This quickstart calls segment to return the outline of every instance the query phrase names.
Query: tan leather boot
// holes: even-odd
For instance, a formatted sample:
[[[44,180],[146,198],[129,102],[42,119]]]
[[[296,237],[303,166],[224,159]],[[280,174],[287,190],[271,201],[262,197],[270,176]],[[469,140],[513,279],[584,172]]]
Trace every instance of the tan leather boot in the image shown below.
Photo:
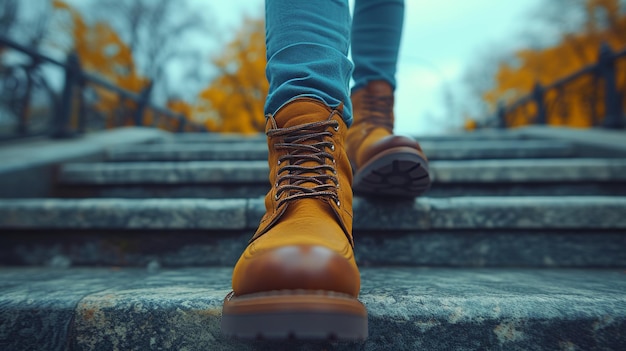
[[[355,194],[380,196],[411,197],[419,196],[429,189],[431,183],[428,170],[428,162],[418,142],[407,137],[393,135],[394,117],[393,111],[394,99],[392,87],[386,81],[373,81],[352,94],[353,112],[354,121],[347,134],[346,148],[354,173],[353,189]]]
[[[341,115],[342,108],[333,110],[318,100],[307,98],[299,98],[282,107],[274,116],[268,116],[266,127],[268,139],[271,189],[265,199],[266,212],[255,234],[234,268],[232,283],[233,290],[223,302],[222,332],[227,335],[245,338],[349,339],[360,340],[367,338],[367,314],[365,308],[357,299],[360,288],[360,275],[353,255],[351,169],[343,146],[347,129]]]

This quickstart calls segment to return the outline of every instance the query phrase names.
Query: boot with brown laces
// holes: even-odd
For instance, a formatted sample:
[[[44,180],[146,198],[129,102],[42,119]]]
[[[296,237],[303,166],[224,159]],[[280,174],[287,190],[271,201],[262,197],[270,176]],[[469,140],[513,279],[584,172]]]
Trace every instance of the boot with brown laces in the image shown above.
[[[417,197],[429,189],[431,183],[428,170],[428,162],[418,142],[408,137],[393,135],[394,119],[393,109],[394,105],[393,89],[390,84],[385,81],[373,81],[352,94],[354,121],[347,134],[346,148],[354,173],[353,191],[360,195],[402,197]]]
[[[343,146],[347,129],[342,119],[342,107],[332,110],[320,101],[309,98],[298,98],[267,117],[266,132],[268,139],[271,189],[265,199],[266,212],[256,232],[235,266],[232,279],[233,291],[225,297],[222,320],[222,331],[225,335],[244,338],[279,339],[289,338],[309,339],[364,340],[367,336],[367,311],[357,299],[360,288],[360,275],[353,255],[351,169]]]

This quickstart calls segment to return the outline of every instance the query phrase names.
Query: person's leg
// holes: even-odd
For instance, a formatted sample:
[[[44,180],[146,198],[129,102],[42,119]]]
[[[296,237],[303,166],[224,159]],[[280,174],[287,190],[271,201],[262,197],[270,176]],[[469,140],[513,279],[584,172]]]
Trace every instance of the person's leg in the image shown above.
[[[266,5],[266,39],[267,59],[266,74],[270,85],[265,107],[265,114],[275,114],[283,105],[296,98],[308,96],[321,100],[333,109],[344,103],[343,115],[347,125],[351,124],[351,105],[349,97],[349,83],[352,72],[353,65],[347,57],[350,39],[350,15],[347,0],[301,1],[285,1],[267,0]]]
[[[394,90],[397,82],[395,77],[404,17],[404,0],[355,0],[354,13],[351,32],[352,44],[352,59],[355,66],[353,77],[355,83],[351,91],[356,91],[366,86],[369,82],[382,80],[388,82]]]
[[[354,121],[347,137],[346,147],[354,172],[353,188],[356,194],[382,196],[414,197],[421,194],[431,186],[426,158],[417,142],[409,138],[393,135],[394,119],[394,92],[396,84],[395,76],[404,15],[404,0],[356,0],[352,30],[352,55],[355,66],[353,77],[355,81],[351,96]]]
[[[270,91],[266,104],[270,178],[271,189],[265,199],[266,212],[255,234],[234,268],[232,280],[233,292],[225,298],[222,319],[222,332],[226,335],[251,338],[363,339],[367,337],[367,311],[357,299],[360,288],[360,275],[353,255],[351,168],[343,145],[350,121],[348,87],[352,66],[347,57],[350,22],[347,0],[266,0],[267,69]]]

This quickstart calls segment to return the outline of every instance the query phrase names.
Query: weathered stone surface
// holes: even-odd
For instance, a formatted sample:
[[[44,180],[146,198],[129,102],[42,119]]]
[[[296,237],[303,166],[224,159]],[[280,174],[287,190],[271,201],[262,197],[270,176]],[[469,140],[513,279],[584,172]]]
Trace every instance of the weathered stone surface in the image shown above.
[[[56,196],[66,198],[81,198],[88,197],[111,198],[193,198],[206,199],[253,198],[265,196],[270,187],[269,181],[252,183],[200,184],[115,184],[111,185],[73,184],[65,184],[57,187]],[[626,196],[626,181],[622,182],[579,182],[559,183],[555,182],[537,183],[437,183],[425,195],[429,197],[463,197],[486,196]]]
[[[266,139],[266,135],[262,133],[254,134],[224,133],[184,133],[180,134],[174,134],[166,142],[179,144],[180,143],[191,143],[195,144],[200,143],[230,143],[253,142],[264,142]]]
[[[71,162],[101,161],[104,157],[104,150],[114,145],[138,144],[159,141],[167,137],[169,133],[153,128],[130,127],[91,133],[80,137],[60,140],[45,138],[12,142],[4,144],[0,149],[0,198],[27,197],[41,197],[50,196],[54,185],[53,180],[59,164]]]
[[[226,160],[267,160],[267,146],[265,141],[252,142],[242,139],[241,143],[203,143],[193,144],[189,143],[179,144],[166,143],[157,145],[140,145],[129,147],[119,147],[108,150],[107,157],[111,161],[203,161]],[[510,158],[540,158],[573,157],[576,150],[569,144],[557,141],[529,140],[519,140],[489,141],[472,140],[468,141],[427,141],[420,143],[429,160],[495,159]]]
[[[135,283],[112,288],[87,296],[78,304],[72,330],[76,336],[71,342],[75,350],[97,350],[118,349],[122,350],[181,349],[218,349],[229,344],[221,339],[219,323],[223,299],[229,291],[230,273],[228,269],[208,269],[204,270],[163,271],[152,274],[137,271]]]
[[[580,128],[560,127],[552,126],[548,127],[544,126],[526,126],[517,130],[518,136],[524,138],[554,140],[559,140],[579,146],[579,150],[585,154],[596,155],[600,152],[609,151],[626,157],[626,132],[622,129],[610,129],[598,127],[594,128]]]
[[[264,196],[270,188],[269,181],[243,184],[234,183],[212,184],[207,183],[201,184],[145,184],[141,185],[133,184],[96,185],[88,184],[67,184],[58,186],[56,196],[64,198],[129,198],[134,199],[153,198],[218,199],[246,199]],[[614,190],[605,195],[616,195]],[[626,195],[626,183],[622,194]],[[603,194],[600,192],[593,192],[592,194]],[[545,195],[544,191],[540,194]]]
[[[552,158],[571,157],[575,156],[576,152],[575,148],[570,144],[558,141],[530,140],[473,140],[457,141],[424,141],[420,143],[429,160],[453,160],[476,159],[504,159],[527,158]]]
[[[375,331],[367,342],[385,345],[382,349],[445,350],[457,349],[468,350],[500,349],[513,350],[619,349],[626,341],[624,334],[619,331],[626,323],[615,315],[626,308],[626,297],[620,291],[626,282],[623,272],[592,271],[512,270],[379,269],[369,270],[363,270],[362,299],[370,312],[370,330]]]
[[[480,130],[473,132],[468,132],[433,135],[406,135],[421,142],[425,141],[429,142],[433,141],[437,142],[442,141],[457,141],[492,140],[496,141],[501,140],[511,140],[540,139],[553,140],[554,138],[540,136],[536,137],[525,135],[516,129],[509,129],[505,130],[499,129],[493,129],[491,130]],[[167,141],[174,143],[198,143],[229,142],[254,141],[266,141],[266,135],[261,133],[250,135],[246,135],[234,133],[230,134],[210,133],[185,133],[183,134],[174,134]]]
[[[245,248],[252,235],[252,230],[177,231],[173,230],[162,231],[136,229],[132,231],[122,230],[79,231],[75,230],[51,231],[15,231],[5,230],[0,239],[0,265],[28,265],[53,267],[86,266],[112,266],[145,267],[152,265],[167,267],[218,266],[232,267]]]
[[[438,230],[415,231],[376,231],[354,230],[355,243],[355,253],[358,263],[362,266],[426,266],[449,267],[626,267],[626,253],[623,249],[626,244],[626,236],[623,230],[591,230],[583,231],[575,229],[550,231],[546,230],[509,230],[505,229],[493,230]]]
[[[175,200],[159,199],[87,199],[75,200],[41,199],[34,200],[27,199],[23,200],[8,200],[0,201],[0,227],[6,228],[71,229],[151,229],[241,229],[247,227],[246,218],[246,200],[239,200],[235,199],[214,201],[195,199],[179,199]]]
[[[611,182],[597,181],[561,182],[551,181],[549,182],[522,182],[518,183],[506,182],[473,182],[469,183],[461,182],[452,182],[448,183],[440,182],[436,183],[430,188],[426,194],[429,197],[467,197],[486,196],[486,197],[497,196],[501,197],[534,196],[626,196],[626,181]],[[102,188],[98,194],[104,197],[108,196],[108,188]],[[221,194],[210,191],[204,194],[210,195],[214,194],[219,197]],[[143,192],[142,197],[151,197],[149,192]],[[110,187],[111,192],[116,188]],[[137,193],[138,196],[142,194]]]
[[[66,269],[10,269],[0,268],[0,350],[66,350],[71,340],[71,325],[76,311],[76,307],[84,296],[109,288],[113,281],[117,286],[130,282],[132,275],[126,271],[96,270],[100,276],[93,274],[94,270],[72,270],[70,274]],[[101,278],[106,274],[106,279]]]
[[[463,183],[480,182],[484,183],[495,182],[511,183],[520,182],[552,182],[556,183],[569,182],[616,182],[626,180],[626,159],[524,159],[516,160],[480,160],[458,161],[436,161],[431,163],[431,175],[434,179],[434,183]]]
[[[91,133],[77,138],[56,140],[45,138],[33,140],[20,141],[3,145],[0,149],[0,158],[4,161],[0,165],[0,174],[12,171],[50,163],[57,163],[94,154],[101,155],[107,147],[162,141],[170,134],[154,128],[130,127]]]
[[[0,345],[7,346],[2,350],[20,350],[31,344],[35,349],[60,350],[68,346],[76,350],[149,350],[153,349],[288,350],[351,349],[374,350],[474,350],[495,349],[518,350],[618,350],[626,341],[623,331],[626,326],[626,280],[623,272],[606,270],[438,269],[426,268],[363,268],[361,298],[369,312],[369,339],[362,344],[289,342],[244,342],[222,338],[219,332],[222,299],[230,288],[231,268],[156,270],[151,273],[146,270],[72,269],[63,271],[44,269],[4,269],[0,270],[0,321]],[[14,327],[46,325],[52,333],[6,333]],[[48,313],[31,314],[21,307],[28,303],[36,306],[49,305]],[[53,315],[62,304],[68,313]],[[54,303],[59,295],[63,304]]]
[[[431,227],[440,229],[449,228],[538,228],[626,228],[626,198],[622,197],[562,197],[474,197],[439,199],[429,199]]]
[[[594,229],[582,230],[574,228],[570,229],[546,230],[539,229],[455,230],[436,229],[426,230],[368,230],[358,229],[354,231],[356,260],[361,266],[438,266],[461,267],[626,267],[626,235],[623,230],[602,230]],[[178,230],[156,231],[148,229],[122,230],[108,230],[16,231],[3,229],[3,233],[0,237],[0,264],[17,265],[31,265],[55,267],[82,266],[121,266],[144,267],[155,265],[166,267],[213,266],[232,267],[245,248],[255,229],[237,230]]]
[[[182,163],[172,162],[113,163],[85,163],[69,164],[63,167],[60,176],[60,182],[68,184],[169,184],[210,183],[214,184],[233,183],[262,183],[267,184],[269,171],[267,161],[199,161]]]
[[[429,167],[435,188],[438,184],[459,183],[551,183],[556,184],[572,182],[626,182],[626,159],[549,159],[513,160],[432,161]],[[267,184],[269,169],[266,161],[196,161],[194,162],[162,162],[70,164],[63,167],[60,176],[60,181],[65,184],[91,184],[95,185],[114,184],[171,184],[210,183],[214,184],[239,183],[243,186],[248,183]]]
[[[575,197],[547,198],[520,197],[516,198],[464,198],[442,199],[423,198],[416,201],[386,203],[356,198],[354,224],[357,258],[361,262],[370,265],[528,266],[607,267],[626,266],[626,222],[626,198],[604,197]],[[0,226],[4,233],[0,238],[0,263],[59,266],[80,265],[119,265],[144,266],[153,261],[165,266],[214,265],[232,265],[243,250],[264,212],[263,198],[245,200],[127,200],[119,199],[97,200],[12,200],[0,202]]]
[[[355,197],[354,206],[354,228],[371,230],[384,229],[394,230],[459,229],[481,229],[504,228],[518,229],[541,228],[626,228],[626,198],[590,196],[586,197],[475,197],[442,199],[434,198],[422,198],[406,201],[375,201]],[[263,198],[250,199],[211,200],[189,199],[97,199],[67,200],[62,199],[20,200],[0,200],[0,228],[46,229],[51,228],[74,229],[178,229],[199,230],[255,228],[265,210]]]
[[[213,143],[191,144],[173,144],[145,145],[133,147],[115,148],[108,150],[106,158],[110,161],[216,161],[239,160],[267,160],[268,153],[267,148],[267,144],[262,141],[258,142],[249,142],[243,141],[238,143]]]

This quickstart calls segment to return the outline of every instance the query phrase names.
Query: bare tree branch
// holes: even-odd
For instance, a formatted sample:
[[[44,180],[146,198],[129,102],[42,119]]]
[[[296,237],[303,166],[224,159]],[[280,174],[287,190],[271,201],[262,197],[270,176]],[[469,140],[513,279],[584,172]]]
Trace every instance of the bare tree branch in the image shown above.
[[[126,41],[132,53],[141,74],[151,79],[154,83],[153,91],[167,98],[171,93],[166,75],[166,66],[175,61],[185,61],[193,50],[184,41],[186,36],[195,32],[202,33],[210,33],[207,23],[206,14],[192,10],[187,0],[99,0],[94,4],[97,15],[96,19],[110,23]]]

